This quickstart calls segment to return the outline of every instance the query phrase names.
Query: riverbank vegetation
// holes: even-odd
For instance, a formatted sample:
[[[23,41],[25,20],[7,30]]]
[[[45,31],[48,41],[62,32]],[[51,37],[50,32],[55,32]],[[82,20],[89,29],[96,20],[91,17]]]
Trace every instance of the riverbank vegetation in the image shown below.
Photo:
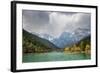
[[[89,35],[88,37],[86,37],[77,43],[69,47],[64,48],[64,52],[67,53],[80,53],[91,54],[91,45],[90,41],[91,43],[90,39],[91,39]]]

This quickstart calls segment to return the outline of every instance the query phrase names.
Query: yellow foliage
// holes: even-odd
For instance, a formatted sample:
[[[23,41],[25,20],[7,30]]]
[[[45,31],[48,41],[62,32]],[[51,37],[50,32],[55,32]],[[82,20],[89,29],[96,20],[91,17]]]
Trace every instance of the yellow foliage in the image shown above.
[[[67,47],[63,50],[68,51],[70,49]]]

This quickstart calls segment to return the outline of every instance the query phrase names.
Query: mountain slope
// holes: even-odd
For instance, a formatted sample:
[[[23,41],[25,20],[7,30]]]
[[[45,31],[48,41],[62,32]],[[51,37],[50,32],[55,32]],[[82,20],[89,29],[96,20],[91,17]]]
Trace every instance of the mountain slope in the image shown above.
[[[91,43],[91,38],[92,37],[88,36],[84,38],[77,43],[78,46],[80,46],[80,48],[84,51],[87,45],[89,45],[90,47]]]
[[[53,43],[59,47],[62,48],[66,48],[64,47],[69,46],[79,41],[75,39],[77,38],[76,37],[69,33],[65,32],[63,32],[60,37],[53,40]]]
[[[25,30],[23,30],[23,44],[24,52],[34,52],[38,51],[39,52],[43,52],[52,51],[58,49],[58,47],[57,47],[53,44],[47,40],[39,37],[30,33]]]
[[[81,40],[78,42],[68,47],[69,48],[71,49],[69,50],[74,50],[74,52],[76,48],[76,50],[85,51],[86,49],[90,50],[91,48],[91,38],[92,37],[89,36],[85,37]],[[66,45],[66,47],[67,47],[67,46]]]

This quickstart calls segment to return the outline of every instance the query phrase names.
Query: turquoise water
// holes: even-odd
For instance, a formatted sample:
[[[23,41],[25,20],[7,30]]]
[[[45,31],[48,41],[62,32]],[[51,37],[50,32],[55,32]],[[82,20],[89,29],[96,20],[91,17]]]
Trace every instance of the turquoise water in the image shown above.
[[[83,60],[90,59],[90,55],[87,55],[83,53],[79,54],[81,53],[77,54],[71,54],[60,52],[50,52],[48,53],[32,53],[24,54],[23,57],[23,62],[41,62],[54,61],[63,61],[76,60]]]

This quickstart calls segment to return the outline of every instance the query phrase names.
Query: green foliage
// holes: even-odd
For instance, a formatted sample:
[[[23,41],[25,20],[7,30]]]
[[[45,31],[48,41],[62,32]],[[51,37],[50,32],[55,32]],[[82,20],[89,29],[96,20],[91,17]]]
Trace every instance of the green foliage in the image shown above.
[[[23,53],[38,53],[45,52],[49,52],[54,50],[54,48],[58,48],[57,47],[53,45],[53,44],[46,40],[39,37],[35,35],[31,34],[28,32],[24,30],[23,31]]]
[[[78,43],[79,47],[83,50],[81,51],[85,51],[86,44],[87,45],[92,45],[90,44],[91,42],[91,37],[89,36],[84,38]]]
[[[89,36],[87,37],[86,37],[81,40],[77,43],[72,45],[69,47],[68,47],[71,52],[80,51],[81,52],[82,51],[86,51],[86,49],[89,50],[91,49],[90,45],[91,47],[91,37]]]

